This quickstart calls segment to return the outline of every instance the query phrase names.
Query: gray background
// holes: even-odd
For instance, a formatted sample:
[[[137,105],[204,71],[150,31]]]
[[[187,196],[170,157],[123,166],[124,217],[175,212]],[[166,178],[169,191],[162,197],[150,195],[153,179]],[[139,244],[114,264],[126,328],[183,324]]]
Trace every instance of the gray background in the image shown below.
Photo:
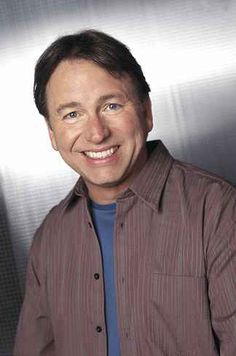
[[[76,1],[48,0],[0,0],[0,96],[1,100],[0,153],[0,299],[0,356],[11,355],[12,345],[19,311],[22,300],[27,253],[34,231],[50,208],[60,200],[73,185],[77,177],[61,160],[57,153],[51,149],[44,122],[35,109],[32,97],[33,69],[38,57],[48,44],[58,36],[87,28],[95,28],[109,33],[127,44],[142,66],[147,79],[152,89],[151,95],[155,117],[155,127],[149,139],[161,138],[174,156],[216,173],[236,185],[236,160],[235,156],[236,128],[236,2],[228,0],[124,0],[80,0]]]

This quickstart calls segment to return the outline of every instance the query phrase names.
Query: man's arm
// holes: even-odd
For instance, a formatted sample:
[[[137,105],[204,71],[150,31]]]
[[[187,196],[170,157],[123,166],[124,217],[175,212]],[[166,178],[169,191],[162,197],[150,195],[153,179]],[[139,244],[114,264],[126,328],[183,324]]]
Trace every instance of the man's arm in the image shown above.
[[[36,237],[32,246],[28,263],[26,283],[26,289],[24,301],[21,312],[16,336],[14,352],[14,356],[55,356],[54,341],[52,326],[50,320],[46,295],[45,275],[45,266],[42,266],[42,262],[39,244]],[[37,234],[41,234],[39,230]]]
[[[225,356],[236,356],[236,196],[234,193],[227,205],[221,212],[219,216],[219,220],[215,222],[215,230],[208,246],[207,268],[208,272],[208,290],[210,303],[212,323],[213,328],[219,341],[220,355]]]

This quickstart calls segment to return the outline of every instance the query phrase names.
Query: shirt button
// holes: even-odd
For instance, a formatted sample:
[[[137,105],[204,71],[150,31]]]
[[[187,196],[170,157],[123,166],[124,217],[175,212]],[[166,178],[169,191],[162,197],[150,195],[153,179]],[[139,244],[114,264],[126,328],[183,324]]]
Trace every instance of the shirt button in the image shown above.
[[[101,326],[97,326],[96,329],[96,330],[99,334],[102,330]]]
[[[95,273],[94,276],[94,277],[97,281],[100,277],[99,273]]]
[[[88,222],[89,227],[92,228],[92,226],[91,222]]]

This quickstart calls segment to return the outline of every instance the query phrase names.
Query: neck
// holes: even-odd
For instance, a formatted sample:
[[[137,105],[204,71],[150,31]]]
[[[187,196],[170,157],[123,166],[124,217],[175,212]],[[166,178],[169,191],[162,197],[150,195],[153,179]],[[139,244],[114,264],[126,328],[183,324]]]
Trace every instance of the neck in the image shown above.
[[[121,187],[101,187],[97,186],[96,188],[93,187],[92,189],[88,187],[89,192],[89,196],[91,200],[99,204],[105,205],[115,203],[120,195],[128,188],[128,184],[126,187],[125,185]]]

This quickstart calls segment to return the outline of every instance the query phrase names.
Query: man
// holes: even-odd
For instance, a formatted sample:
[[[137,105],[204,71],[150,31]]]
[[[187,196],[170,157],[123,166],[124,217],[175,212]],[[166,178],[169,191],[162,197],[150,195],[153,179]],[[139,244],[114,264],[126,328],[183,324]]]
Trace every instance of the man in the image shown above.
[[[173,159],[160,141],[146,143],[147,134],[152,128],[152,114],[148,86],[139,65],[125,46],[113,38],[100,32],[90,30],[73,35],[59,38],[46,50],[37,63],[35,73],[35,101],[39,111],[45,117],[53,149],[59,151],[63,158],[81,177],[70,194],[57,206],[53,208],[37,232],[32,245],[28,267],[25,298],[18,327],[14,355],[21,356],[54,355],[61,356],[175,356],[236,356],[236,189],[218,177]]]

